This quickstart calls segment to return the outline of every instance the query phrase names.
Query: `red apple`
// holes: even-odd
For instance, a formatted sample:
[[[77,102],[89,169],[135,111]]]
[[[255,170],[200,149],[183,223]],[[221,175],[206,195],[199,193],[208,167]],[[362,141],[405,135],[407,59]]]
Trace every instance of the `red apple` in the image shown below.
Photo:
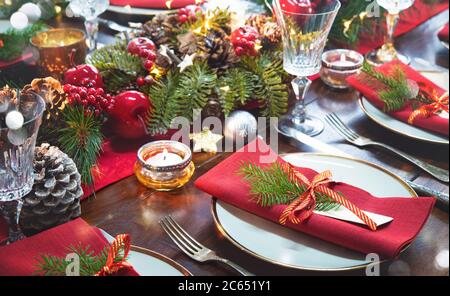
[[[99,88],[103,88],[104,85],[102,77],[99,71],[94,66],[83,64],[84,65],[79,65],[69,69],[65,72],[64,77],[64,84],[69,84],[77,86],[94,87]]]
[[[292,13],[305,14],[309,14],[313,13],[313,5],[310,0],[280,0],[280,3],[281,9],[287,12]]]
[[[141,92],[135,91],[125,91],[114,97],[115,102],[113,108],[108,112],[113,125],[114,131],[120,137],[128,139],[138,139],[147,135],[144,121],[151,106],[149,98]]]
[[[140,55],[141,51],[145,49],[146,50],[152,51],[156,50],[156,47],[153,41],[148,38],[142,37],[138,37],[133,39],[128,43],[127,47],[127,51],[131,54],[136,55]]]

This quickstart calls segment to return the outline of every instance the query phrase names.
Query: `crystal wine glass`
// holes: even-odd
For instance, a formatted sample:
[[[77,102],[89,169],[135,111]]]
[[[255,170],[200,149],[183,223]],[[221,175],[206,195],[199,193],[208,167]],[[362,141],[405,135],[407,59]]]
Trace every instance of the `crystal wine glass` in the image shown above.
[[[406,56],[398,53],[394,46],[394,35],[395,29],[398,23],[399,17],[399,13],[404,10],[410,7],[414,4],[414,0],[377,0],[377,3],[388,11],[386,18],[387,26],[387,34],[385,40],[385,44],[380,48],[376,50],[369,52],[366,57],[367,61],[375,65],[380,65],[391,61],[395,59],[399,59],[401,61],[406,64],[410,64],[410,59]]]
[[[295,106],[290,114],[285,116],[280,120],[279,127],[281,131],[286,132],[287,130],[294,129],[310,136],[316,135],[322,132],[324,128],[324,124],[321,120],[314,116],[306,114],[304,98],[311,82],[307,77],[318,73],[321,66],[321,57],[327,41],[328,35],[341,4],[338,0],[334,0],[328,1],[326,5],[314,7],[308,7],[309,1],[301,0],[275,0],[273,3],[274,9],[278,23],[282,30],[284,54],[284,67],[285,71],[297,77],[291,82],[297,101]]]
[[[70,0],[70,8],[75,16],[80,16],[84,17],[85,21],[85,30],[86,30],[89,49],[91,51],[96,49],[97,45],[97,38],[98,30],[99,26],[97,17],[104,12],[105,12],[109,5],[109,0]]]
[[[19,225],[19,220],[23,199],[32,189],[34,178],[33,162],[35,145],[38,132],[42,119],[42,115],[45,109],[45,102],[43,98],[36,94],[28,93],[25,95],[0,96],[0,214],[7,221],[9,228],[9,232],[8,243],[14,242],[24,237]],[[16,123],[13,126],[11,120]],[[23,124],[16,124],[21,121]],[[14,113],[15,117],[10,115]]]

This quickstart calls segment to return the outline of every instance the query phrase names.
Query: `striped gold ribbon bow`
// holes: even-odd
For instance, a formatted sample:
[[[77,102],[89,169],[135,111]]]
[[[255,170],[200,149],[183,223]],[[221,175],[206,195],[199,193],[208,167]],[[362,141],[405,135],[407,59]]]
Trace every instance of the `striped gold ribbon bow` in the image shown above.
[[[120,270],[124,268],[128,268],[132,266],[126,261],[128,255],[131,248],[131,240],[129,234],[120,234],[115,237],[115,239],[111,245],[110,248],[105,266],[95,275],[97,276],[101,276],[114,275]],[[119,258],[121,251],[123,252],[122,257],[120,261],[116,262],[117,258]]]
[[[311,216],[316,206],[316,193],[321,193],[326,195],[355,214],[358,217],[374,232],[377,228],[376,223],[371,219],[355,205],[343,196],[327,187],[326,185],[332,182],[332,173],[328,171],[323,172],[315,176],[311,182],[305,175],[304,175],[295,168],[289,164],[286,165],[285,171],[292,171],[292,177],[293,177],[302,184],[307,186],[307,190],[298,198],[288,205],[282,213],[279,219],[280,224],[285,225],[288,220],[294,224],[300,224]]]
[[[416,110],[412,112],[408,119],[408,124],[413,124],[414,120],[419,116],[426,117],[428,117],[441,111],[444,111],[449,112],[449,93],[447,92],[440,96],[438,95],[436,90],[433,90],[433,92],[431,96],[429,96],[430,98],[433,102],[422,106]]]

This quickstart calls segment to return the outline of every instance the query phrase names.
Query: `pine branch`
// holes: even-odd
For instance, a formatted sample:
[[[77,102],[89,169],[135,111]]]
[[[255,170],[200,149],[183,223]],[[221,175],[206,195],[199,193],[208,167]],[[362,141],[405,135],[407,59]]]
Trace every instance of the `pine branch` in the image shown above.
[[[106,265],[109,249],[109,247],[105,247],[98,255],[94,255],[94,253],[89,246],[84,248],[80,245],[78,246],[69,246],[68,251],[77,255],[79,259],[80,276],[92,276],[98,273]],[[71,262],[59,257],[55,256],[41,255],[36,265],[35,275],[54,276],[65,276],[67,267]],[[123,254],[119,254],[115,262],[123,260]]]
[[[92,170],[96,163],[98,157],[102,148],[103,136],[101,132],[101,122],[92,115],[85,115],[83,108],[79,106],[73,107],[67,106],[63,115],[63,119],[66,127],[59,131],[60,136],[59,141],[62,149],[66,154],[73,159],[82,177],[82,182],[90,186],[93,182]]]
[[[205,16],[197,17],[197,20],[193,22],[189,22],[182,25],[179,34],[192,31],[205,35],[211,30],[223,31],[230,35],[231,29],[230,25],[232,17],[232,15],[228,8],[224,9],[216,8],[208,11]]]
[[[219,80],[218,86],[219,86],[216,90],[225,115],[228,116],[230,112],[240,105],[241,106],[248,102],[253,94],[254,90],[254,81],[253,74],[243,69],[233,68],[224,73],[224,74]]]
[[[101,73],[106,84],[106,88],[110,91],[114,92],[122,89],[134,83],[138,76],[144,76],[146,72],[142,65],[142,60],[137,56],[129,54],[123,41],[118,41],[113,45],[106,46],[93,52],[91,56],[89,57],[87,62],[97,68]]]
[[[250,191],[255,198],[255,200],[261,207],[270,207],[276,205],[287,205],[302,195],[308,188],[304,185],[299,184],[294,175],[290,167],[284,168],[279,162],[267,167],[263,167],[249,163],[244,163],[240,168],[239,173],[250,186]],[[324,194],[316,193],[316,210],[321,211],[327,211],[338,208],[340,205],[332,199]]]
[[[288,98],[287,85],[283,81],[282,75],[283,71],[282,60],[275,58],[271,53],[263,53],[260,57],[254,58],[245,57],[241,60],[243,67],[254,74],[255,92],[255,97],[259,99],[263,104],[262,106],[261,115],[267,117],[278,117],[287,112],[288,104]]]
[[[204,62],[195,61],[193,66],[190,67],[181,74],[180,77],[178,86],[175,92],[181,104],[182,114],[178,114],[192,120],[193,120],[193,109],[203,109],[206,105],[212,93],[217,81],[217,75],[214,70],[209,68],[208,64]]]
[[[157,81],[154,86],[152,86],[149,92],[149,97],[151,98],[153,107],[149,112],[147,119],[147,128],[152,135],[161,134],[165,134],[170,127],[172,119],[182,112],[181,107],[181,100],[176,91],[179,84],[179,74],[170,70],[162,81]]]

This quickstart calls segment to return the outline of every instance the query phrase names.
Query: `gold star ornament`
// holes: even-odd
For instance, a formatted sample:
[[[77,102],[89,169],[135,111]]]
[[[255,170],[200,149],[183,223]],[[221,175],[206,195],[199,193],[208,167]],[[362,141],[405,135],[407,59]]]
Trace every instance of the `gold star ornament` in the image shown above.
[[[194,152],[199,152],[216,153],[217,151],[217,142],[219,142],[223,137],[224,136],[212,133],[210,129],[206,128],[204,130],[198,133],[196,133],[190,134],[190,139],[194,141],[194,146],[193,148]]]

